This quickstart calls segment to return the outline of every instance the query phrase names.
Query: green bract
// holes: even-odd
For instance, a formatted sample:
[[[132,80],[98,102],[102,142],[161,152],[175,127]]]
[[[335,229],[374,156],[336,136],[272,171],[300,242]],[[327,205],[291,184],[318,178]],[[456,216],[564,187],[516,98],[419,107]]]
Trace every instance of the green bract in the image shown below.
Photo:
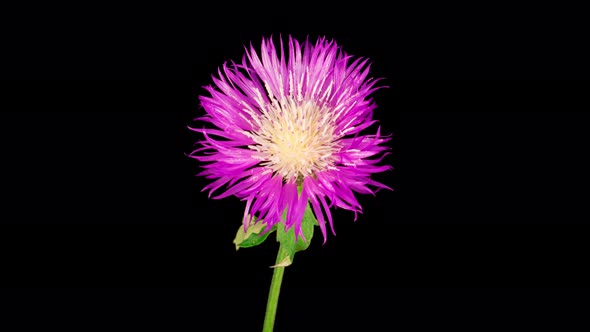
[[[257,222],[257,218],[254,217],[251,224],[246,231],[244,225],[240,226],[233,242],[236,246],[236,250],[257,246],[265,241],[271,233],[276,231],[277,236],[277,240],[280,244],[280,249],[284,253],[284,257],[272,267],[285,267],[291,265],[294,259],[294,253],[302,251],[308,248],[313,237],[314,230],[314,226],[318,226],[318,222],[313,213],[309,203],[308,202],[302,221],[301,228],[303,236],[296,239],[294,228],[285,231],[284,224],[275,225],[271,230],[265,233],[263,232],[266,225],[261,222]],[[284,212],[283,219],[286,217]]]

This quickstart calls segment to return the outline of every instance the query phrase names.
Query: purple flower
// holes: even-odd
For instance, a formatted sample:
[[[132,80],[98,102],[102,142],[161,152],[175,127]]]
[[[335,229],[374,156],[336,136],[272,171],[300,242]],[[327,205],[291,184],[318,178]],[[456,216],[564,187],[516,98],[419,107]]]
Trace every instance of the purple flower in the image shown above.
[[[246,228],[252,221],[254,216],[265,225],[265,232],[283,221],[287,229],[294,227],[296,236],[302,236],[301,221],[309,201],[326,242],[326,218],[334,234],[330,207],[334,206],[355,212],[355,218],[363,210],[353,193],[372,194],[382,188],[392,189],[371,179],[370,174],[392,169],[387,165],[377,165],[387,153],[388,147],[381,145],[391,139],[381,135],[379,127],[375,134],[360,133],[378,121],[372,119],[372,112],[377,107],[369,95],[379,88],[376,84],[379,80],[368,77],[370,66],[367,59],[353,57],[347,54],[334,42],[321,37],[313,44],[307,39],[303,44],[289,36],[288,55],[284,51],[282,38],[277,51],[271,38],[262,40],[260,56],[252,45],[246,49],[241,63],[224,64],[212,78],[214,86],[204,87],[210,95],[200,97],[200,102],[207,115],[194,120],[208,122],[211,128],[189,128],[203,134],[204,138],[190,156],[204,163],[202,172],[198,174],[214,180],[202,189],[209,190],[209,196],[223,186],[225,191],[214,198],[218,199],[233,195],[246,202],[243,222]]]

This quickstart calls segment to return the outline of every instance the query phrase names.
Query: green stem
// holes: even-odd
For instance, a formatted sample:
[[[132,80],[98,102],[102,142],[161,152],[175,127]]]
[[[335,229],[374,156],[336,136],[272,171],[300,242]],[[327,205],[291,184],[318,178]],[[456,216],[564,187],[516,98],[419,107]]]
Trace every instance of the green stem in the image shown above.
[[[268,298],[264,322],[263,328],[263,332],[271,332],[273,331],[277,308],[279,295],[283,277],[284,273],[285,267],[277,267],[279,266],[273,268],[273,274]],[[288,254],[280,245],[275,265],[276,264],[279,264]]]

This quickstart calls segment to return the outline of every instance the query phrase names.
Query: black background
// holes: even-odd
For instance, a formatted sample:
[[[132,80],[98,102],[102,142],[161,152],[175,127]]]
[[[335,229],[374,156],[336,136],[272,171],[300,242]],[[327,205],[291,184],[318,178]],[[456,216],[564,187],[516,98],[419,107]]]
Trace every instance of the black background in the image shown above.
[[[18,19],[5,23],[1,129],[2,181],[2,283],[0,303],[4,305],[0,327],[7,331],[54,328],[64,331],[145,330],[260,330],[277,246],[274,241],[236,252],[232,242],[245,206],[235,198],[212,200],[200,190],[208,182],[195,176],[200,164],[186,156],[200,137],[186,128],[202,112],[196,99],[222,62],[241,59],[244,43],[258,45],[263,35],[334,38],[350,54],[372,58],[372,76],[383,77],[388,88],[374,94],[378,107],[375,113],[384,133],[392,133],[392,154],[384,159],[396,169],[375,177],[396,190],[358,197],[365,210],[354,223],[352,213],[333,209],[337,236],[330,234],[325,245],[318,233],[308,250],[296,255],[294,265],[286,269],[276,326],[277,331],[341,329],[414,331],[449,329],[457,331],[508,330],[583,330],[588,306],[588,275],[587,150],[588,72],[576,9],[453,6],[410,8],[406,6],[352,8],[347,12],[301,9],[291,16],[280,8],[267,12],[231,6],[227,8],[85,7],[15,8]]]

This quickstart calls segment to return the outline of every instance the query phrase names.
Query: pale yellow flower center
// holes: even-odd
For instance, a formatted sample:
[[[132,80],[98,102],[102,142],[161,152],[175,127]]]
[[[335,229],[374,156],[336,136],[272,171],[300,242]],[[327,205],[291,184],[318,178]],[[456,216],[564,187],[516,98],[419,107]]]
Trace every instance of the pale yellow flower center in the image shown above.
[[[335,160],[334,153],[336,146],[333,123],[331,121],[331,112],[318,106],[311,102],[298,103],[291,101],[271,105],[265,109],[257,120],[258,130],[250,135],[257,144],[248,148],[258,151],[261,165],[269,167],[275,172],[283,176],[284,180],[296,179],[300,180],[306,176],[312,176],[314,172],[332,168]]]

